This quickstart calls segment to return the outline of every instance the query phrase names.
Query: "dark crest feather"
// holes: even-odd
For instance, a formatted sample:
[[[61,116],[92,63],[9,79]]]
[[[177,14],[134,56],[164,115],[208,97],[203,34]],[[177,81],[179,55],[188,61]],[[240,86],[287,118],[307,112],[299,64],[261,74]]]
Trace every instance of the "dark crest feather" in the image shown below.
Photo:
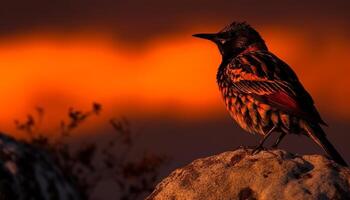
[[[252,29],[250,25],[245,22],[232,22],[232,23],[224,27],[220,32],[235,32],[245,30]]]

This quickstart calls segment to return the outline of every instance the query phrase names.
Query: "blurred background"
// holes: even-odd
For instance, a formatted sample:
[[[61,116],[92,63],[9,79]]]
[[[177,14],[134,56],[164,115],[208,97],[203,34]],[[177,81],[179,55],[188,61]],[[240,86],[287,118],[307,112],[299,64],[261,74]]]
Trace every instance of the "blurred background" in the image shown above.
[[[14,124],[14,119],[24,119],[38,107],[44,108],[46,112],[40,127],[48,133],[59,128],[59,122],[65,115],[69,108],[88,109],[93,101],[103,105],[103,111],[95,119],[90,119],[78,129],[72,140],[78,142],[89,140],[98,142],[110,140],[113,130],[108,124],[108,119],[123,117],[128,119],[132,131],[138,139],[134,147],[169,156],[170,160],[160,171],[159,178],[166,176],[174,169],[183,166],[195,159],[234,149],[241,145],[255,145],[259,138],[241,131],[232,121],[227,113],[216,84],[215,75],[221,58],[214,44],[191,37],[194,33],[218,31],[227,24],[233,21],[246,21],[258,30],[265,40],[270,50],[290,65],[296,72],[307,90],[311,93],[322,116],[329,126],[326,130],[330,139],[349,163],[350,161],[349,131],[350,125],[350,88],[348,52],[350,52],[350,2],[345,0],[326,1],[314,0],[298,2],[292,0],[278,1],[241,0],[229,1],[219,0],[213,1],[205,0],[197,1],[179,0],[175,1],[145,0],[134,1],[104,0],[55,0],[51,1],[36,0],[32,1],[2,1],[0,9],[0,103],[0,130],[19,138],[27,137]],[[324,153],[306,137],[287,136],[280,147],[289,151],[299,153]],[[108,200],[113,190],[105,186],[102,198]]]

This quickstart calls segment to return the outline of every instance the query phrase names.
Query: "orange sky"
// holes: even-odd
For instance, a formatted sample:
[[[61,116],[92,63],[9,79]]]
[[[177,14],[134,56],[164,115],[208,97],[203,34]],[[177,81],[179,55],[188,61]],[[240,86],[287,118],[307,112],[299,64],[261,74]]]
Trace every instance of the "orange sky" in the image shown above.
[[[105,116],[111,116],[117,113],[132,113],[138,115],[151,114],[160,112],[178,116],[182,118],[205,117],[223,111],[223,105],[215,81],[216,68],[220,62],[220,56],[215,46],[207,42],[190,37],[193,32],[186,32],[164,38],[158,38],[140,47],[131,47],[114,40],[109,35],[84,33],[62,37],[58,35],[47,34],[41,35],[37,34],[24,37],[16,36],[0,40],[0,91],[2,95],[0,102],[0,130],[12,130],[14,118],[23,118],[25,113],[32,112],[34,107],[39,105],[45,108],[51,114],[49,118],[53,121],[62,118],[68,107],[86,108],[94,101],[101,102],[106,110]],[[289,30],[276,27],[265,27],[261,32],[270,48],[274,52],[293,67],[306,87],[314,97],[317,105],[321,112],[340,119],[350,119],[350,90],[346,88],[350,83],[347,75],[349,68],[347,61],[350,43],[342,34],[336,34],[331,37],[324,35],[319,36],[318,40],[311,39],[309,35],[298,30]]]

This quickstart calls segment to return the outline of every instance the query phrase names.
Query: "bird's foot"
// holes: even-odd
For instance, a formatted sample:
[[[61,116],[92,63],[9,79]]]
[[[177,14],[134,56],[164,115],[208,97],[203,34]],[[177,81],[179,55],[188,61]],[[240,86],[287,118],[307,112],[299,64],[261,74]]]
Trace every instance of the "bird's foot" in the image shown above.
[[[251,153],[253,155],[255,155],[259,153],[259,152],[263,150],[268,150],[266,148],[261,145],[259,145],[255,147]]]
[[[241,145],[234,150],[242,149],[245,150],[253,149],[256,147],[254,146],[247,146]]]

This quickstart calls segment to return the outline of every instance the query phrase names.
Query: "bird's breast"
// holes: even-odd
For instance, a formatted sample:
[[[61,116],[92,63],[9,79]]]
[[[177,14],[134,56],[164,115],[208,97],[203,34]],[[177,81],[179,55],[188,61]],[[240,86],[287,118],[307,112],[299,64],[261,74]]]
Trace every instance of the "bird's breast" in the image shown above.
[[[255,99],[249,94],[237,93],[228,87],[219,87],[221,92],[227,109],[230,115],[239,126],[245,130],[251,133],[264,135],[268,129],[272,127],[274,123],[278,124],[279,116],[272,107],[259,101]]]

